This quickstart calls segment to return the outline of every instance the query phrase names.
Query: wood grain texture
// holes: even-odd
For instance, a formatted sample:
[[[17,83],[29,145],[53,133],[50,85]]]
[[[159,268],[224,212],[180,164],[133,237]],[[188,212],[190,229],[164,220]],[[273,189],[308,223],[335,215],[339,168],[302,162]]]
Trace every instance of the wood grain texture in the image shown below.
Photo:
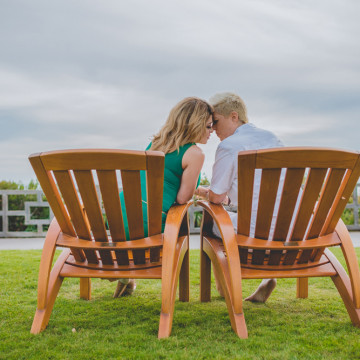
[[[84,215],[83,208],[77,193],[73,179],[69,171],[54,171],[54,175],[65,203],[68,212],[70,216],[76,232],[77,236],[83,239],[90,241],[92,240],[91,233]],[[98,262],[97,254],[92,250],[84,250],[85,255],[89,262],[96,263]]]
[[[115,169],[130,170],[146,170],[146,161],[145,152],[141,151],[118,150],[98,149],[89,149],[83,150],[79,149],[70,151],[68,150],[49,152],[41,154],[42,161],[46,170],[71,170],[75,169],[80,170],[91,170],[95,169],[100,170],[111,170]]]
[[[108,242],[108,239],[100,205],[96,190],[94,180],[91,171],[85,170],[75,170],[74,174],[83,203],[84,207],[85,216],[88,220],[89,227],[93,236],[96,241]],[[103,263],[108,265],[113,263],[112,257],[110,251],[106,250],[99,250],[100,257]]]
[[[305,172],[305,169],[299,169],[296,168],[292,169],[287,169],[285,177],[283,189],[280,202],[279,210],[275,225],[274,235],[273,239],[276,241],[285,241],[288,235],[290,225],[293,215],[301,187]]]
[[[266,169],[262,171],[258,206],[257,217],[255,232],[255,237],[260,238],[267,239],[269,235],[270,228],[273,215],[276,198],[277,193],[279,184],[281,169]]]
[[[164,167],[164,154],[152,151],[146,152],[90,149],[84,150],[57,151],[33,155],[29,158],[53,210],[55,217],[50,227],[45,242],[40,266],[38,292],[38,307],[35,314],[31,333],[39,333],[46,328],[62,282],[65,277],[80,277],[80,297],[89,300],[91,296],[91,278],[115,279],[126,278],[162,279],[162,310],[159,326],[159,338],[170,336],[171,331],[175,297],[178,282],[180,300],[189,301],[189,242],[187,210],[191,203],[169,210],[170,216],[166,223],[166,235],[161,234],[161,220]],[[140,176],[139,171],[147,171],[147,187],[149,222],[149,236],[144,239]],[[123,219],[123,214],[120,202],[117,172],[121,170],[130,236],[130,240],[126,242]],[[56,247],[66,247],[55,264],[51,270],[52,262]],[[109,229],[109,237],[102,211],[102,202]],[[96,184],[98,178],[101,196],[97,193]]]
[[[331,208],[334,201],[336,195],[341,185],[342,180],[346,169],[331,169],[324,185],[311,223],[310,228],[306,237],[309,239],[313,238],[318,237],[325,222],[327,216]]]
[[[112,241],[115,243],[125,241],[125,233],[122,213],[119,194],[118,182],[115,170],[98,170],[97,173],[100,188],[102,196],[102,199],[105,210]],[[124,250],[115,250],[115,254],[118,264],[128,265],[129,261],[128,252]]]
[[[238,182],[239,186],[238,191],[238,234],[249,235],[251,219],[252,197],[254,185],[255,167],[256,153],[246,156],[239,152],[238,161]]]
[[[322,169],[311,169],[309,173],[306,181],[304,190],[302,194],[301,201],[298,213],[295,222],[294,228],[290,238],[290,240],[295,241],[301,240],[303,239],[311,217],[314,211],[315,205],[319,198],[321,189],[323,185],[324,180],[327,173],[327,167]]]
[[[142,208],[141,188],[140,177],[140,171],[121,171],[122,180],[124,197],[128,223],[129,235],[129,239],[138,239],[144,237],[143,215]],[[145,262],[145,251],[139,250],[135,250],[133,253],[135,262],[140,264]]]
[[[360,272],[357,257],[348,231],[339,218],[358,180],[360,172],[359,153],[320,148],[281,148],[241,152],[238,157],[238,232],[234,237],[230,231],[231,221],[221,206],[199,202],[208,214],[202,228],[202,273],[204,288],[201,297],[206,301],[210,300],[209,270],[212,264],[215,268],[224,293],[232,326],[235,332],[241,337],[234,321],[234,300],[231,292],[235,272],[230,264],[234,252],[240,261],[234,261],[241,269],[241,275],[237,274],[236,280],[243,279],[281,278],[297,278],[297,297],[305,299],[308,295],[308,277],[331,277],[345,305],[351,320],[355,326],[360,326]],[[258,168],[262,170],[259,206],[254,238],[249,236],[251,217],[255,172]],[[287,169],[282,191],[279,210],[275,224],[274,236],[271,238],[269,231],[281,169]],[[349,275],[329,250],[330,246],[341,246],[346,262]],[[211,223],[210,216],[220,229],[221,238],[216,237],[210,233]],[[233,241],[239,250],[233,251]],[[307,180],[302,189],[303,177]],[[246,328],[245,322],[242,327],[243,332]],[[241,287],[237,291],[241,295]]]
[[[163,179],[165,158],[164,155],[157,152],[148,151],[146,152],[147,158],[147,170],[146,174],[147,188],[147,203],[148,225],[148,235],[150,236],[161,233],[162,223],[162,212],[163,190]],[[150,249],[150,261],[159,261],[160,257],[160,249]],[[154,156],[147,156],[152,155]]]

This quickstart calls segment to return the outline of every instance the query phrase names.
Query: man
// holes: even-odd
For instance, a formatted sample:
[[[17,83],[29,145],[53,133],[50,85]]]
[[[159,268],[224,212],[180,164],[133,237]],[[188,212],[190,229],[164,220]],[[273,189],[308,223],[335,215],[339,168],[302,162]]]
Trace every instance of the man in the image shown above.
[[[209,193],[209,200],[214,203],[218,204],[227,201],[227,197],[233,206],[237,206],[238,197],[237,196],[238,185],[237,176],[238,151],[263,149],[283,146],[282,142],[272,133],[269,131],[258,128],[255,125],[248,122],[247,110],[244,102],[238,95],[231,93],[219,93],[210,98],[210,104],[214,107],[215,113],[214,112],[213,128],[221,142],[217,148]],[[244,300],[256,302],[265,302],[268,298],[276,285],[276,279],[264,279],[254,293]],[[237,232],[237,214],[229,211],[229,215]],[[260,174],[256,174],[255,179],[255,189],[259,189],[260,179]],[[250,236],[254,236],[255,225],[253,220],[251,221]],[[216,274],[215,275],[218,290],[223,296]],[[218,229],[215,225],[213,230],[216,235],[221,236]],[[255,191],[254,203],[257,205],[256,197],[259,198]],[[255,205],[253,209],[253,214],[258,211]],[[251,217],[255,220],[255,215]]]

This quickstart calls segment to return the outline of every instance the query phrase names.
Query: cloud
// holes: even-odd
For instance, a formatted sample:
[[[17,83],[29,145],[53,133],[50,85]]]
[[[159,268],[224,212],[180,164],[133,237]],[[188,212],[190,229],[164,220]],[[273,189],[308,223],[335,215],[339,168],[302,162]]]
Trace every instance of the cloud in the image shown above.
[[[359,149],[360,81],[360,46],[357,35],[360,31],[358,17],[360,3],[353,1],[309,1],[262,0],[192,1],[136,0],[129,2],[88,0],[76,1],[15,0],[3,4],[0,13],[0,46],[2,50],[0,62],[0,117],[2,128],[0,135],[0,178],[27,179],[33,176],[26,157],[32,152],[56,149],[87,147],[107,147],[141,149],[145,148],[151,135],[158,131],[173,106],[184,97],[194,95],[205,99],[220,91],[231,91],[239,93],[247,104],[251,121],[276,133],[288,145],[332,146]],[[213,134],[213,139],[203,148],[206,155],[205,172],[210,177],[213,158],[218,141]]]

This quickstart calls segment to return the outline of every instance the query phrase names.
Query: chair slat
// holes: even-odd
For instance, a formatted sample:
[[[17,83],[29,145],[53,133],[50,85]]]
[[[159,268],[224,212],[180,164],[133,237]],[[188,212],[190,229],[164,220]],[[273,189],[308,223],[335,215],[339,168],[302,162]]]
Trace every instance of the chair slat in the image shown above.
[[[241,153],[239,153],[238,160],[238,184],[240,184],[238,191],[238,228],[237,233],[248,236],[250,232],[251,217],[252,201],[252,197],[254,185],[255,165],[256,155],[255,153],[251,155],[247,156],[241,156]]]
[[[78,188],[84,205],[85,211],[85,215],[87,216],[92,233],[96,241],[104,242],[108,241],[106,230],[98,197],[93,177],[91,171],[85,170],[74,170],[74,173]],[[110,250],[99,250],[100,257],[102,261],[105,265],[112,265],[113,262]]]
[[[29,159],[39,181],[45,194],[46,198],[49,203],[62,231],[71,236],[75,236],[75,231],[71,223],[71,221],[65,208],[63,203],[59,192],[53,177],[53,173],[50,171],[46,171],[41,161],[41,156],[38,156],[38,154],[35,154],[29,158]]]
[[[284,241],[286,240],[296,204],[301,186],[304,177],[305,169],[287,169],[285,177],[283,190],[282,192],[279,210],[276,222],[273,240],[278,241]]]
[[[91,235],[90,230],[87,225],[84,216],[83,209],[80,202],[74,183],[69,171],[54,171],[54,175],[70,216],[73,224],[75,228],[77,235],[81,238],[91,241]],[[85,254],[87,258],[90,263],[98,263],[98,259],[95,251],[89,250],[84,250]]]
[[[290,241],[298,241],[303,239],[315,206],[317,200],[318,200],[321,189],[323,185],[324,180],[327,173],[327,169],[310,169],[302,196],[301,198],[300,207],[298,211],[294,226],[293,231],[290,237]],[[285,253],[283,263],[285,265],[293,265],[298,255],[298,251],[290,250]]]
[[[310,227],[309,231],[306,237],[309,239],[313,238],[318,237],[324,224],[326,218],[337,193],[342,180],[344,176],[345,170],[343,169],[331,169],[328,177],[324,186],[313,218]]]
[[[308,263],[314,250],[303,250],[300,255],[299,259],[297,261],[298,264]]]
[[[29,157],[29,159],[43,190],[47,200],[50,205],[58,223],[62,231],[66,234],[72,236],[76,236],[76,234],[70,219],[64,205],[60,194],[54,179],[52,171],[46,171],[43,165],[40,154],[34,154]],[[73,255],[77,261],[81,262],[85,260],[85,255],[81,249],[71,249]]]
[[[284,251],[275,250],[271,250],[269,256],[268,264],[271,265],[278,265],[280,264],[283,252]]]
[[[283,265],[292,265],[294,264],[297,257],[299,251],[295,250],[289,250],[284,253],[283,261]]]
[[[239,246],[238,250],[239,250],[240,261],[242,265],[245,264],[247,264],[248,260],[248,249],[246,248],[240,248]]]
[[[252,261],[250,262],[254,265],[262,265],[264,263],[265,255],[265,250],[253,250],[252,257]]]
[[[280,179],[281,169],[266,169],[262,171],[261,182],[259,197],[259,202],[258,206],[256,226],[255,231],[255,237],[264,239],[268,239],[269,235],[270,228],[273,217],[274,208]]]
[[[332,209],[325,224],[321,233],[321,235],[329,234],[329,233],[333,232],[339,220],[354,189],[358,181],[360,174],[360,155],[358,155],[356,163],[353,170],[349,170],[345,176],[347,182],[344,181],[344,185],[338,193],[336,200],[334,202],[337,206]]]
[[[162,227],[162,211],[163,191],[163,187],[164,161],[165,159],[163,154],[155,153],[151,151],[146,151],[147,159],[147,171],[146,175],[147,191],[147,203],[148,225],[148,236],[150,236],[161,233]],[[160,259],[160,248],[155,249],[150,249],[150,262],[158,262]]]
[[[128,223],[129,233],[130,239],[132,240],[145,237],[144,235],[142,205],[141,190],[140,175],[140,171],[121,171],[122,182]],[[145,250],[137,250],[133,252],[134,260],[135,264],[145,263]]]
[[[296,218],[294,228],[290,240],[295,241],[302,240],[308,226],[309,221],[314,209],[315,204],[319,197],[320,191],[322,187],[327,171],[327,169],[310,169],[302,196],[299,210]]]
[[[288,235],[291,222],[294,215],[294,211],[301,187],[302,182],[304,177],[305,169],[287,169],[286,172],[283,189],[282,191],[279,210],[276,220],[274,235],[273,240],[276,241],[285,241]],[[268,265],[279,265],[282,259],[283,251],[270,250]],[[293,261],[292,258],[288,258],[288,261]]]
[[[122,212],[120,202],[119,191],[116,173],[115,170],[101,170],[97,172],[103,203],[105,210],[107,218],[109,229],[113,242],[125,241],[125,234],[123,222]],[[119,265],[128,265],[129,261],[128,252],[126,251],[116,250],[115,253],[116,258]]]

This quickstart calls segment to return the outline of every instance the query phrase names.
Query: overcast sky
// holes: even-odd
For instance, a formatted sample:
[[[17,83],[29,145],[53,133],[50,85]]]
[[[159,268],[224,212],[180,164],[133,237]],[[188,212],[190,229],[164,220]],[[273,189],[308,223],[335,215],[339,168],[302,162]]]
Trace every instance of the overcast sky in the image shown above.
[[[108,0],[34,0],[28,1],[0,0],[0,179],[26,182],[35,177],[27,159],[30,153],[67,148],[107,148],[144,149],[152,135],[157,132],[166,119],[171,108],[184,97],[195,96],[207,99],[216,92],[229,91],[238,93],[247,104],[250,121],[256,125],[273,131],[289,146],[307,145],[333,147],[360,150],[360,2],[356,0],[232,0],[130,1]],[[207,146],[201,146],[207,155],[203,170],[209,178],[216,147],[219,141],[214,133]]]

